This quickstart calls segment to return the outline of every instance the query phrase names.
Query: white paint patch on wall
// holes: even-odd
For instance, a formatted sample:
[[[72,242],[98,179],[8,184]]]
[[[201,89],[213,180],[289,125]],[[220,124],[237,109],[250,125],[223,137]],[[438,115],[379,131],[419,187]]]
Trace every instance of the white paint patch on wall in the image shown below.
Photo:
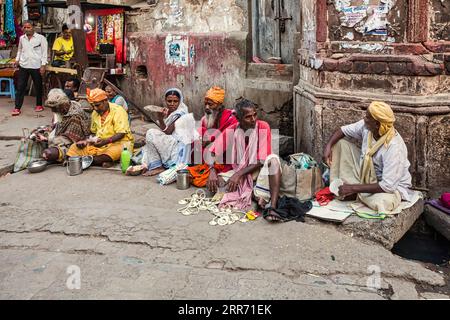
[[[361,51],[362,52],[370,52],[383,51],[386,47],[386,46],[380,43],[363,43],[359,44],[351,43],[343,43],[340,45],[342,49],[356,49]]]
[[[315,0],[311,0],[307,1],[304,1],[301,8],[302,12],[303,26],[302,25],[303,33],[303,47],[307,49],[310,56],[314,58],[317,50],[316,39],[316,28],[315,5]]]
[[[137,53],[138,48],[137,47],[134,43],[134,41],[130,41],[129,44],[129,59],[130,61],[134,61],[136,59]]]
[[[354,36],[353,32],[348,32],[343,38],[343,39],[350,40],[354,40]]]
[[[180,0],[170,0],[169,4],[168,5],[170,9],[169,10],[168,17],[166,21],[165,22],[165,26],[170,27],[174,26],[179,27],[183,25],[183,9],[180,5]]]

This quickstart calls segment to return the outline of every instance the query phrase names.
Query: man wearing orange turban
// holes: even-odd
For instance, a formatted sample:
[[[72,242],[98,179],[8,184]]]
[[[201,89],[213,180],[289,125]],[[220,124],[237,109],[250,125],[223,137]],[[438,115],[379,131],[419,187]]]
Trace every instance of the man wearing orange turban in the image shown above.
[[[336,131],[326,146],[324,153],[324,159],[330,166],[331,189],[335,183],[340,198],[357,198],[369,208],[378,213],[375,217],[382,218],[386,215],[396,211],[402,200],[411,201],[414,193],[410,190],[411,184],[411,176],[409,172],[410,165],[407,148],[401,136],[394,128],[395,116],[390,106],[383,102],[376,101],[371,103],[367,110],[365,118],[356,123],[344,126]],[[357,146],[342,138],[352,138],[361,142],[361,150]],[[364,218],[368,217],[361,214]]]
[[[98,89],[89,90],[87,99],[93,108],[90,131],[95,135],[72,145],[67,153],[67,157],[78,156],[93,156],[94,160],[93,164],[100,166],[111,166],[113,162],[119,160],[124,146],[131,152],[133,151],[134,139],[130,127],[127,112],[121,106],[108,102],[108,97],[105,91]]]
[[[225,97],[225,90],[219,87],[215,86],[213,87],[207,91],[205,98],[211,100],[213,103],[221,105],[224,103]]]
[[[205,106],[204,110],[205,114],[201,121],[200,135],[202,139],[202,147],[196,146],[194,156],[193,162],[195,165],[189,168],[190,173],[194,177],[193,184],[198,187],[205,187],[211,172],[215,176],[219,173],[223,173],[232,169],[231,165],[216,164],[215,166],[210,168],[208,165],[204,164],[203,157],[206,148],[210,147],[217,137],[226,131],[225,130],[238,122],[236,118],[233,110],[227,109],[223,105],[225,98],[225,90],[219,87],[215,86],[207,91],[204,101]]]

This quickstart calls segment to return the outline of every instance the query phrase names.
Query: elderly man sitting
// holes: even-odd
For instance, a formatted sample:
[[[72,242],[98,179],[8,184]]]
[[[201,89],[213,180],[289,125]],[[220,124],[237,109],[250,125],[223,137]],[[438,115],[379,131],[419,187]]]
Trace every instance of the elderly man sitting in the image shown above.
[[[36,134],[39,141],[48,140],[48,146],[44,151],[42,157],[48,161],[55,162],[62,162],[64,159],[68,149],[72,144],[84,139],[86,135],[89,135],[89,118],[83,110],[78,102],[70,101],[66,94],[60,89],[52,89],[49,94],[44,106],[53,110],[55,116],[54,117],[53,124],[50,128],[51,132],[47,139],[44,135]]]
[[[227,109],[223,105],[225,97],[225,90],[219,87],[213,87],[206,93],[204,101],[205,106],[204,109],[205,115],[201,120],[200,134],[201,138],[201,148],[197,147],[197,141],[193,160],[194,166],[189,167],[189,171],[194,178],[193,184],[198,187],[206,187],[210,172],[210,170],[208,166],[204,164],[203,157],[206,149],[211,146],[215,139],[226,131],[230,127],[238,122],[236,118],[233,110]],[[211,170],[217,171],[217,173],[226,172],[232,169],[231,165],[216,164]]]
[[[324,153],[324,158],[331,168],[330,178],[331,182],[340,179],[345,183],[339,188],[339,194],[342,198],[355,199],[356,197],[370,208],[384,214],[394,211],[399,205],[402,199],[410,201],[412,197],[411,184],[411,176],[409,172],[410,163],[408,159],[407,148],[401,136],[394,128],[395,116],[390,106],[382,102],[374,102],[369,106],[364,120],[343,127],[336,131],[326,146]],[[353,138],[361,142],[361,149],[344,139],[345,137]]]
[[[226,163],[232,166],[232,170],[224,174],[217,174],[215,170],[212,170],[209,176],[207,185],[209,190],[216,192],[220,186],[226,182],[227,186],[227,192],[221,202],[221,206],[229,205],[237,209],[246,210],[251,207],[252,196],[254,185],[254,181],[258,176],[261,169],[271,153],[271,130],[269,124],[263,121],[257,119],[256,105],[253,102],[243,99],[236,104],[235,109],[238,122],[228,128],[225,133],[219,136],[209,150],[210,154],[205,157],[205,160],[209,165],[211,169],[215,163]],[[274,206],[279,196],[274,194]],[[223,157],[226,151],[228,156]]]
[[[70,147],[67,156],[94,156],[93,165],[108,167],[112,165],[114,161],[119,161],[123,147],[127,147],[132,153],[134,144],[134,138],[131,132],[127,113],[122,107],[108,101],[108,97],[105,91],[98,89],[93,89],[88,94],[88,100],[94,110],[92,114],[91,126],[90,131],[96,136],[78,142]]]

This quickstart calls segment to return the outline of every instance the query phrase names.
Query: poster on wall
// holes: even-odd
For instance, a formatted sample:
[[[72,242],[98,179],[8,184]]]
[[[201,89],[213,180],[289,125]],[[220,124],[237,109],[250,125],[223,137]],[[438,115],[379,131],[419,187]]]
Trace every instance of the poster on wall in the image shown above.
[[[188,38],[184,36],[179,36],[169,35],[166,37],[165,46],[166,53],[165,55],[166,59],[166,63],[172,65],[186,67],[189,65],[189,49]]]
[[[388,34],[387,25],[387,17],[389,12],[395,4],[397,0],[336,0],[335,3],[337,11],[343,14],[340,18],[342,26],[353,28],[358,32],[367,35],[374,35],[385,36]]]

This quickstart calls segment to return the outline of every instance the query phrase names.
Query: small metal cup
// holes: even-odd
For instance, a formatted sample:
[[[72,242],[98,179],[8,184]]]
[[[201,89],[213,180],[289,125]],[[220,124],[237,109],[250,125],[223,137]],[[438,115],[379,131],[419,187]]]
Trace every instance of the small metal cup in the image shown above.
[[[185,170],[178,170],[177,173],[177,189],[180,190],[186,190],[190,188],[190,175],[189,171],[184,169]]]

